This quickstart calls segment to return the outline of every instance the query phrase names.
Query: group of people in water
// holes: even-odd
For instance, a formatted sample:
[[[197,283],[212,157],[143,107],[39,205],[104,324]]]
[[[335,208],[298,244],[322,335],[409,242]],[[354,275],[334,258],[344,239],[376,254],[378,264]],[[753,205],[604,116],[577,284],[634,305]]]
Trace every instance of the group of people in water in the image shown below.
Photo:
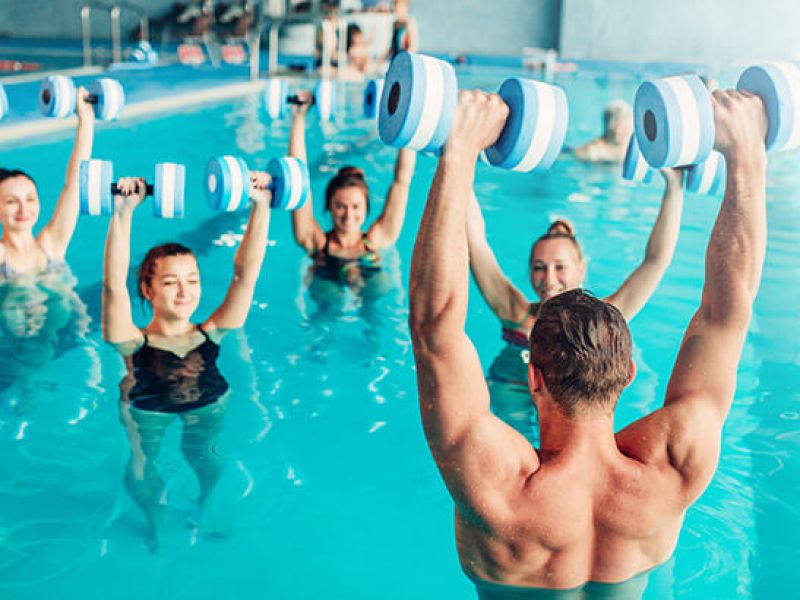
[[[429,447],[454,500],[458,549],[463,567],[486,599],[537,588],[570,589],[627,581],[665,561],[673,552],[685,512],[711,481],[719,454],[721,428],[733,399],[737,366],[761,273],[765,247],[765,118],[759,100],[746,93],[715,91],[716,147],[727,160],[727,190],[708,246],[703,300],[686,332],[662,407],[615,434],[613,420],[617,397],[635,376],[628,322],[647,303],[671,261],[679,231],[683,199],[682,169],[664,169],[665,192],[642,261],[609,297],[599,300],[581,289],[588,268],[575,232],[568,220],[556,220],[529,248],[529,271],[534,300],[516,287],[502,270],[488,242],[480,206],[472,187],[479,153],[496,140],[509,112],[497,94],[461,92],[449,138],[440,156],[416,240],[411,267],[409,321],[416,361],[421,415]],[[127,371],[120,385],[120,414],[132,447],[123,482],[148,521],[148,545],[158,548],[164,484],[155,460],[168,425],[178,418],[183,424],[181,451],[200,481],[197,521],[202,525],[223,465],[210,449],[221,428],[230,386],[217,365],[222,337],[245,324],[265,254],[270,216],[268,174],[252,172],[249,221],[233,260],[233,275],[226,292],[211,315],[195,317],[202,291],[199,263],[191,249],[174,241],[150,248],[138,269],[137,292],[153,311],[149,323],[134,323],[129,286],[132,220],[146,193],[144,178],[121,178],[105,246],[102,298],[102,336],[123,358]],[[74,286],[64,259],[79,216],[79,163],[91,157],[94,117],[84,89],[78,90],[78,127],[63,189],[50,220],[35,234],[41,206],[33,178],[21,170],[0,170],[0,284],[4,300],[20,289],[30,290],[18,311],[41,311],[41,318],[3,319],[5,343],[32,343],[53,315],[29,299]],[[345,293],[385,294],[381,254],[396,242],[403,226],[416,157],[412,150],[397,151],[394,176],[379,216],[367,227],[371,198],[364,173],[356,167],[341,168],[327,184],[324,206],[333,224],[327,232],[318,221],[311,201],[291,215],[294,239],[312,258],[310,295],[322,304]],[[501,326],[505,346],[484,375],[475,350],[464,331],[469,271]],[[305,127],[309,103],[294,104],[288,154],[306,160]],[[617,161],[608,142],[575,151],[576,158]],[[615,106],[606,121],[610,127],[622,108]]]

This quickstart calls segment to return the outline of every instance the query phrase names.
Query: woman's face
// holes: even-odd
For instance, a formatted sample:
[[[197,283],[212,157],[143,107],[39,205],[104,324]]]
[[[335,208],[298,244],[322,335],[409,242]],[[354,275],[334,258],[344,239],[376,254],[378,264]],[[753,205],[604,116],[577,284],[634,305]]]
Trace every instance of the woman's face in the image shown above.
[[[4,232],[17,231],[32,231],[40,213],[40,205],[35,184],[25,176],[15,176],[6,179],[0,183],[0,222]]]
[[[552,238],[540,241],[535,246],[530,267],[531,284],[538,297],[544,301],[566,291],[580,287],[585,275],[585,264],[581,259],[572,241],[564,238]]]
[[[186,254],[159,258],[156,262],[155,267],[150,285],[142,284],[142,292],[144,296],[153,306],[154,315],[171,320],[188,321],[198,306],[201,293],[201,287],[199,270],[195,257],[191,255]]]
[[[361,231],[361,228],[366,218],[367,206],[366,196],[361,188],[352,186],[338,189],[331,199],[330,211],[332,216],[334,228],[338,233],[345,233],[355,231]]]

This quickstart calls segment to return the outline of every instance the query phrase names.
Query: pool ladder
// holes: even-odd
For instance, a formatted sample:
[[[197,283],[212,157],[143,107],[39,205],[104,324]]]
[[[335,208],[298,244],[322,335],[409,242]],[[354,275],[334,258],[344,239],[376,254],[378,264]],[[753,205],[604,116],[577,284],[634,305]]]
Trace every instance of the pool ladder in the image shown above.
[[[108,14],[110,19],[112,46],[112,62],[121,62],[122,58],[121,17],[123,11],[129,11],[139,16],[140,25],[141,41],[149,41],[149,20],[145,11],[137,5],[127,2],[118,2],[112,5],[97,1],[86,2],[81,6],[80,13],[82,33],[83,59],[85,68],[92,65],[93,51],[91,40],[91,15],[94,10],[99,10]]]

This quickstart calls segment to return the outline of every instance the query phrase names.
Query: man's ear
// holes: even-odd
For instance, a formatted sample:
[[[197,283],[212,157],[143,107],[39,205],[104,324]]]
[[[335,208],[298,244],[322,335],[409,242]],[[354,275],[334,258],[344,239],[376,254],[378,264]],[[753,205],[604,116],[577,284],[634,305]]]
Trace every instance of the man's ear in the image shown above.
[[[540,369],[531,362],[528,363],[528,382],[529,388],[532,394],[536,394],[541,393],[544,386],[543,377]]]
[[[632,383],[635,378],[637,371],[636,363],[631,359],[630,363],[630,367],[629,376],[625,386],[626,387]]]

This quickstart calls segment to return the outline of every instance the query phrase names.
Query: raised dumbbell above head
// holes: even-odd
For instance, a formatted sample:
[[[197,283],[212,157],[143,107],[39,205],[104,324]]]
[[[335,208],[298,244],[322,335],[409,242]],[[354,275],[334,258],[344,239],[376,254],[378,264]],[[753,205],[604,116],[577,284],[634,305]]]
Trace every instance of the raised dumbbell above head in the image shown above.
[[[98,216],[112,215],[114,209],[113,197],[119,192],[113,176],[113,163],[108,161],[92,159],[83,161],[80,166],[79,183],[80,213],[85,215]],[[153,215],[158,218],[182,218],[184,214],[185,165],[173,163],[158,163],[155,168],[155,178],[153,183],[147,183],[146,194],[153,197]]]
[[[274,120],[283,118],[287,115],[289,104],[303,104],[304,102],[295,94],[289,95],[288,90],[288,84],[286,80],[278,79],[268,79],[265,85],[264,96],[265,106],[269,117]],[[314,87],[311,103],[320,120],[328,121],[336,119],[337,89],[335,82],[328,80],[320,80]]]
[[[49,76],[42,81],[39,93],[39,107],[42,114],[49,117],[64,118],[73,114],[76,108],[77,94],[75,84],[71,78],[63,76]],[[89,95],[87,101],[94,106],[95,116],[101,120],[112,120],[117,118],[124,107],[125,99],[123,88],[118,81],[110,78],[101,78],[91,82],[88,89]]]

